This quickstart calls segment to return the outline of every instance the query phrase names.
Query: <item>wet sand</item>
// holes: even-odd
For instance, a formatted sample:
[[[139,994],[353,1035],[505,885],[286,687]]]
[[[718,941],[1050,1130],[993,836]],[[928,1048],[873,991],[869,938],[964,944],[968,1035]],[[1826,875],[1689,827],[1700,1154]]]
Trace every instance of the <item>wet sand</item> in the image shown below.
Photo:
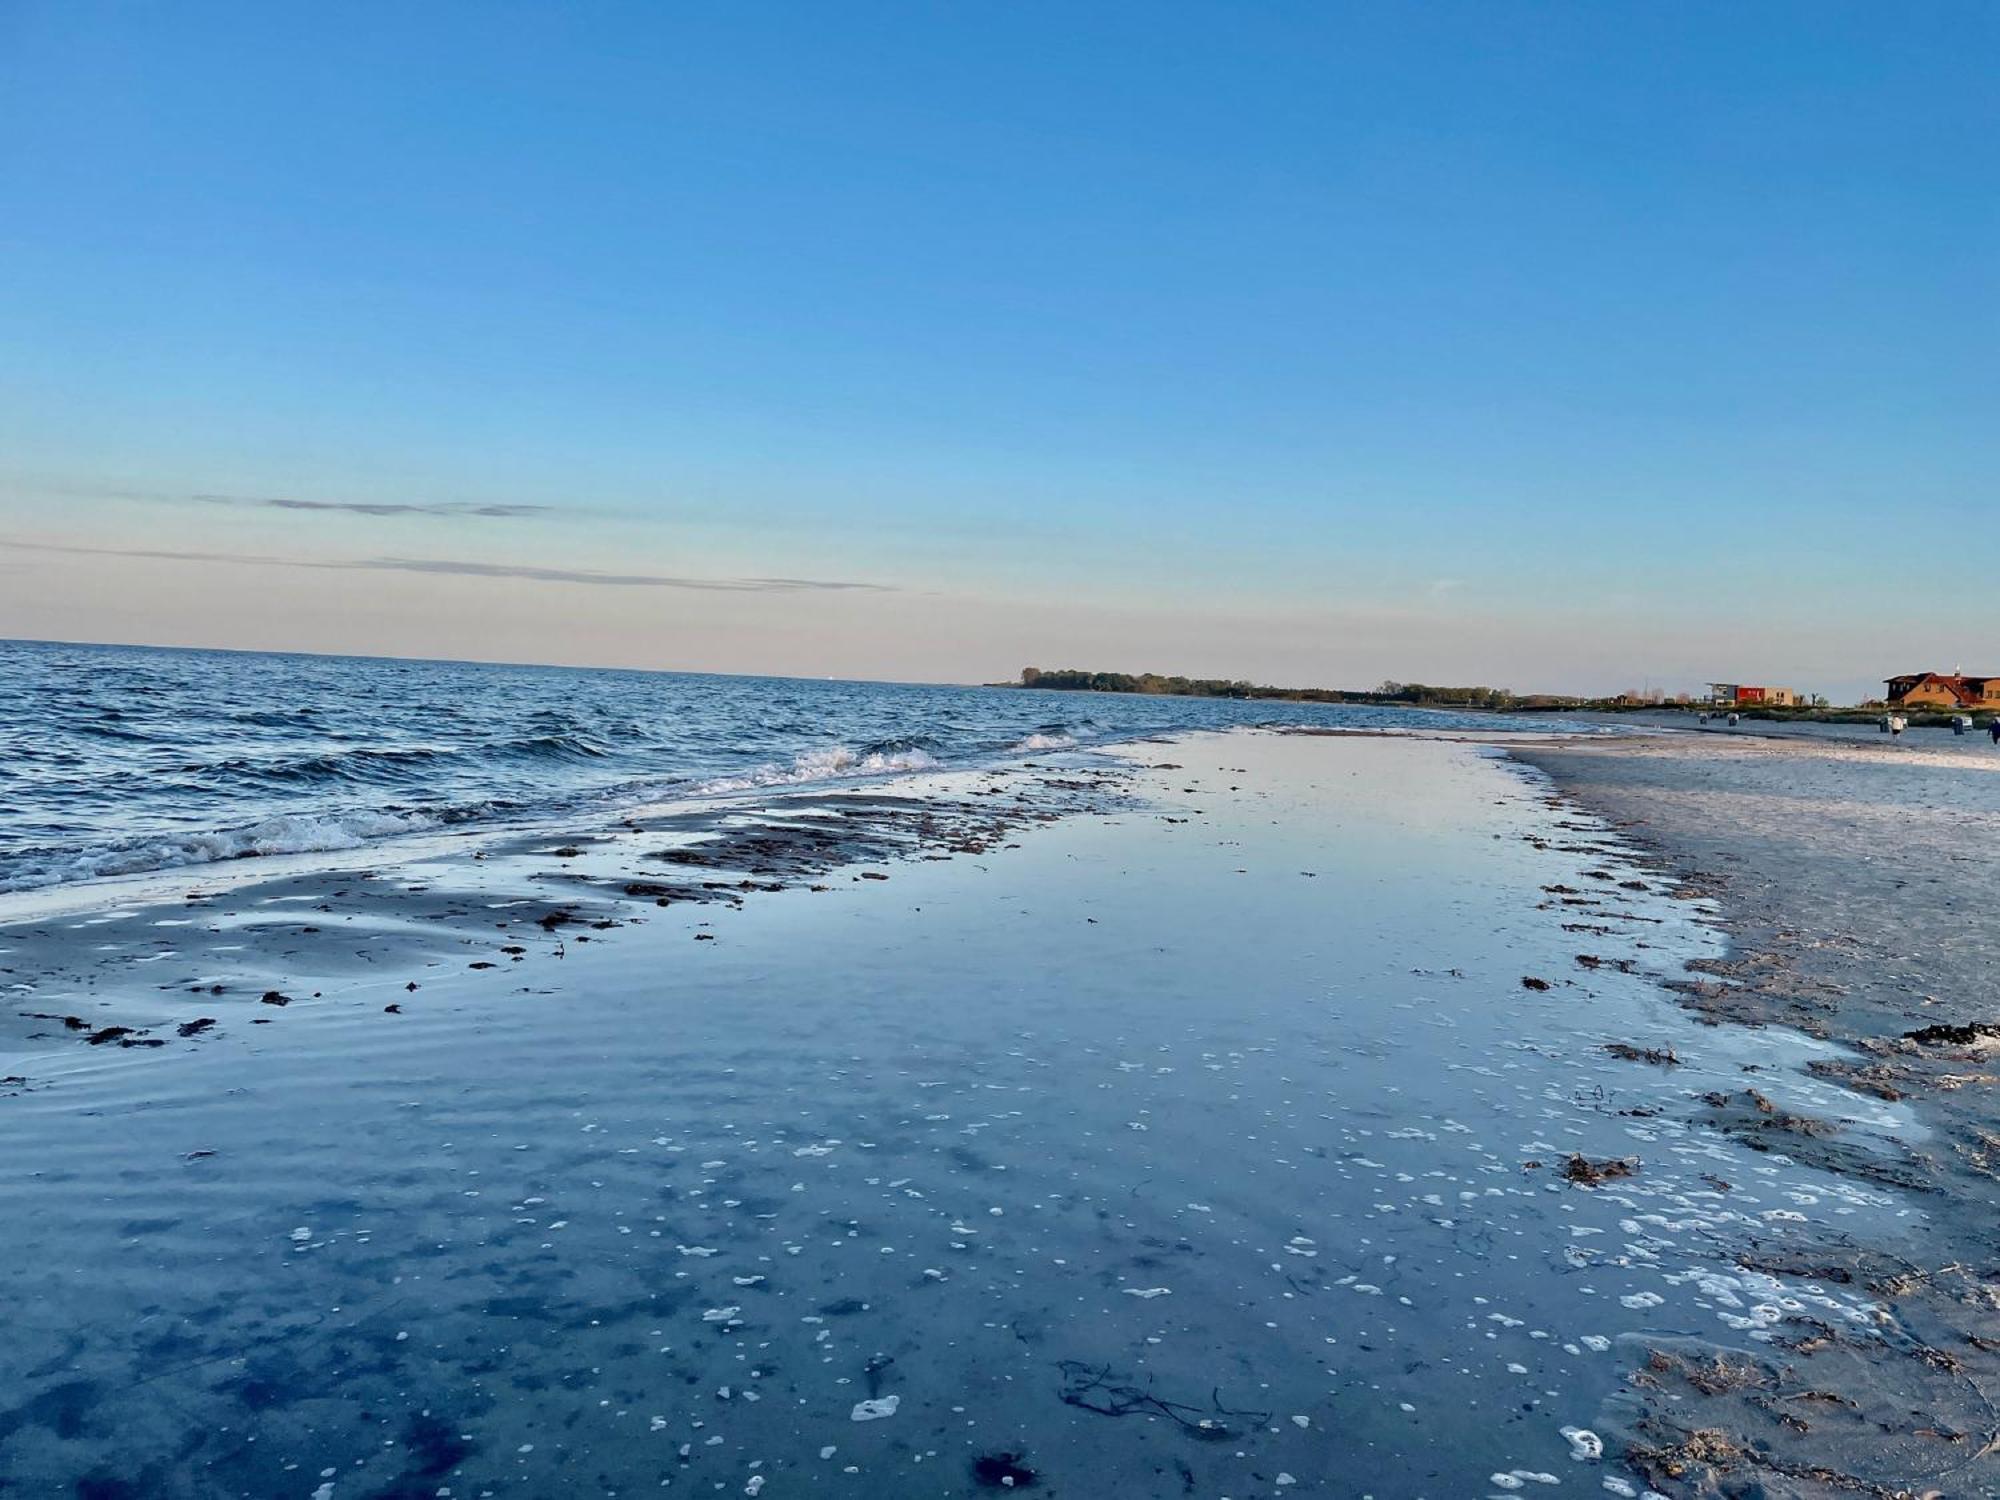
[[[1756,1091],[1781,1117],[1838,1121],[1842,1145],[1894,1164],[1923,1129],[1910,1103],[1851,1087],[1840,1048],[1789,1029],[1708,1025],[1666,986],[1724,963],[1727,910],[1540,777],[1476,744],[1232,733],[1029,767],[688,808],[321,873],[219,870],[174,892],[124,890],[113,909],[42,910],[0,928],[10,1012],[0,1045],[0,1282],[13,1315],[0,1358],[0,1488],[33,1495],[366,1497],[589,1494],[1266,1496],[1697,1492],[1661,1462],[1660,1413],[1691,1404],[1717,1345],[1790,1362],[1809,1328],[1863,1367],[1899,1357],[1889,1292],[1816,1261],[1834,1244],[1915,1266],[1936,1232],[1934,1195],[1722,1129],[1706,1099]],[[1774,1422],[1817,1431],[1824,1402],[1812,1385],[1739,1390]],[[1975,1494],[1965,1454],[1938,1444],[1937,1492]]]
[[[1920,1206],[1929,1226],[1909,1258],[1834,1236],[1808,1256],[1812,1268],[1882,1297],[1884,1341],[1857,1350],[1841,1333],[1800,1329],[1776,1364],[1765,1351],[1724,1380],[1691,1385],[1670,1370],[1661,1385],[1682,1398],[1673,1409],[1655,1401],[1642,1426],[1688,1483],[1734,1493],[1760,1483],[1773,1493],[1996,1495],[2000,1481],[2000,1107],[2000,757],[1982,740],[1929,731],[1901,738],[1682,735],[1518,750],[1518,758],[1549,773],[1570,804],[1604,817],[1666,876],[1713,895],[1727,953],[1697,960],[1678,991],[1690,1010],[1716,1023],[1787,1028],[1837,1044],[1838,1053],[1809,1063],[1814,1074],[1909,1110],[1913,1126],[1886,1142],[1818,1112],[1792,1113],[1740,1089],[1705,1102],[1713,1125],[1759,1147],[1895,1190]],[[1816,1390],[1818,1414],[1803,1425],[1782,1419],[1765,1398],[1781,1385]]]

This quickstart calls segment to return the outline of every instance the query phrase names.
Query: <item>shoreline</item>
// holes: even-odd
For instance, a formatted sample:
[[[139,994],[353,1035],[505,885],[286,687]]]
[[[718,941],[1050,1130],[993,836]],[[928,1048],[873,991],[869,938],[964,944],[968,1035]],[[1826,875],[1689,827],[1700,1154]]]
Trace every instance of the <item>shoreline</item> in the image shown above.
[[[431,863],[438,859],[483,858],[489,848],[513,853],[539,842],[554,843],[659,825],[676,818],[755,816],[804,798],[936,784],[936,778],[1070,770],[1086,776],[1098,775],[1107,764],[1094,748],[1069,745],[1013,752],[962,766],[905,767],[791,779],[783,777],[719,789],[691,787],[681,794],[546,808],[518,816],[462,820],[330,848],[241,854],[0,891],[0,926],[137,903],[169,902],[191,886],[213,893],[271,881]],[[211,836],[228,836],[245,830],[224,829]]]
[[[595,817],[414,835],[353,850],[249,858],[126,876],[0,897],[0,978],[14,1003],[0,1013],[0,1045],[67,1041],[149,1048],[260,991],[282,1010],[299,969],[334,982],[387,965],[428,982],[443,964],[463,959],[482,969],[525,957],[524,941],[591,943],[612,929],[655,920],[662,910],[740,906],[746,895],[820,886],[823,879],[882,879],[846,867],[983,853],[1041,822],[1115,805],[1126,772],[1102,757],[1064,755],[992,767],[764,787],[623,809]],[[59,1007],[39,996],[73,997]]]
[[[2000,1078],[2000,1029],[1989,980],[2000,960],[1999,885],[1987,848],[2000,829],[2000,766],[1926,746],[1760,735],[1734,743],[1662,738],[1515,748],[1512,756],[1548,776],[1566,804],[1605,818],[1666,876],[1715,897],[1714,924],[1728,951],[1696,962],[1675,989],[1683,1005],[1713,1026],[1785,1029],[1833,1043],[1840,1053],[1807,1064],[1812,1074],[1913,1111],[1915,1130],[1860,1141],[1838,1119],[1794,1118],[1749,1093],[1709,1100],[1708,1123],[1731,1136],[1916,1196],[1931,1219],[1921,1256],[1903,1261],[1836,1239],[1819,1248],[1812,1267],[1883,1295],[1893,1358],[1862,1360],[1838,1338],[1800,1342],[1786,1367],[1747,1361],[1724,1382],[1664,1381],[1693,1411],[1648,1414],[1666,1458],[1700,1486],[1778,1480],[1803,1494],[1954,1495],[1979,1472],[1990,1490],[2000,1477],[2000,1274],[1992,1261],[1991,1226],[2000,1215],[2000,1142],[1993,1105]],[[1804,1430],[1774,1420],[1759,1398],[1780,1379],[1824,1390],[1823,1414]],[[1845,1463],[1825,1463],[1828,1430]]]
[[[1788,1117],[1837,1116],[1872,1140],[1908,1132],[1908,1106],[1847,1088],[1822,1042],[1693,1022],[1662,987],[1723,955],[1708,894],[1648,868],[1633,840],[1520,763],[1569,741],[1247,732],[1127,746],[1125,755],[775,794],[407,865],[286,876],[99,921],[0,927],[0,961],[45,989],[4,1017],[0,1242],[19,1305],[77,1305],[69,1265],[90,1267],[103,1311],[29,1331],[0,1365],[0,1475],[69,1481],[100,1468],[149,1494],[281,1493],[288,1473],[368,1465],[360,1493],[544,1493],[610,1472],[632,1488],[769,1479],[778,1493],[937,1494],[983,1464],[1113,1493],[1457,1494],[1566,1481],[1636,1496],[1648,1478],[1677,1498],[1652,1388],[1720,1344],[1771,1353],[1806,1319],[1866,1364],[1881,1296],[1821,1254],[1830,1238],[1883,1246],[1903,1265],[1922,1232],[1901,1189],[1732,1141],[1689,1097],[1753,1082]],[[190,1331],[172,1359],[228,1378],[173,1377],[175,1408],[263,1439],[257,1451],[204,1448],[216,1483],[143,1464],[180,1437],[141,1376],[162,1357],[117,1320],[150,1305]],[[846,1405],[893,1396],[901,1417],[853,1428]],[[386,1449],[361,1414],[413,1405]],[[301,1295],[336,1312],[324,1334],[299,1324]],[[46,1420],[60,1368],[72,1414]],[[230,1266],[228,1309],[214,1297],[216,1256]],[[294,1329],[279,1355],[259,1325]]]
[[[43,703],[50,713],[16,748],[7,848],[0,852],[0,894],[53,890],[123,872],[210,869],[270,857],[345,851],[385,862],[410,857],[402,840],[593,822],[662,804],[771,787],[843,783],[915,770],[978,770],[1075,748],[1122,743],[1180,729],[1222,729],[1256,722],[1497,727],[1505,721],[1428,710],[1101,696],[1086,704],[1048,694],[1001,694],[970,688],[796,680],[779,686],[735,679],[456,667],[418,662],[298,661],[249,654],[225,671],[196,654],[104,651],[86,658],[57,648],[0,644],[0,662],[22,714]]]

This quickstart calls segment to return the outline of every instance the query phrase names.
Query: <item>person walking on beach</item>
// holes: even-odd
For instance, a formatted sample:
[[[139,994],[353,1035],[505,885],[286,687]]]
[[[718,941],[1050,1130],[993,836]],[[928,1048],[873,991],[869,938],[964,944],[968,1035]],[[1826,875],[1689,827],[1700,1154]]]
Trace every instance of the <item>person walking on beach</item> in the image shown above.
[[[1988,727],[1991,740],[1996,746],[2000,746],[2000,716],[1995,716],[1989,723]]]

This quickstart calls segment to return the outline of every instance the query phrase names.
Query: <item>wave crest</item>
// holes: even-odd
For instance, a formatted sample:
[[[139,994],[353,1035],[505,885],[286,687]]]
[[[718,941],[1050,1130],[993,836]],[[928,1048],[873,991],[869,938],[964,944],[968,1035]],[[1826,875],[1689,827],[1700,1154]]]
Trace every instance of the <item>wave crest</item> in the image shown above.
[[[235,829],[162,835],[35,862],[31,852],[28,863],[0,883],[0,891],[20,891],[44,886],[271,855],[329,852],[358,848],[377,840],[430,830],[459,819],[419,812],[363,811],[338,813],[281,815]]]
[[[925,749],[911,748],[857,752],[843,745],[800,752],[789,767],[771,764],[739,776],[716,778],[693,787],[694,795],[717,795],[772,786],[808,783],[821,780],[928,770],[939,764]]]

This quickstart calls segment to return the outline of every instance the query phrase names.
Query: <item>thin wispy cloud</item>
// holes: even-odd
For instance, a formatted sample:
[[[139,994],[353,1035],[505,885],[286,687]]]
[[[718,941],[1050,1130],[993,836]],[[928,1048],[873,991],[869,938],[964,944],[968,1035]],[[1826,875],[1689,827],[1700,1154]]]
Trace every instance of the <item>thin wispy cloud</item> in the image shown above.
[[[333,563],[297,563],[302,566],[381,570],[636,587],[657,587],[727,591],[842,590],[889,592],[888,586],[864,582],[773,577],[710,579],[642,574],[626,574],[441,559],[380,558]]]
[[[419,516],[516,518],[552,513],[555,507],[532,504],[449,502],[389,502],[333,501],[286,497],[251,497],[205,494],[196,494],[185,498],[205,504],[304,512],[337,512],[373,517]]]
[[[214,492],[186,492],[133,489],[87,484],[40,484],[27,487],[72,495],[153,504],[218,506],[242,509],[316,513],[340,513],[376,518],[418,517],[519,519],[558,513],[557,506],[504,502],[445,501],[383,501],[337,500],[281,495],[244,495]],[[572,507],[561,512],[569,516],[588,515],[588,511]]]
[[[272,566],[331,571],[401,572],[634,588],[652,588],[720,592],[793,592],[830,591],[897,592],[893,587],[862,581],[772,577],[713,578],[573,569],[449,559],[388,557],[336,560],[322,560],[208,551],[102,547],[0,538],[0,548],[33,552],[155,560]]]

